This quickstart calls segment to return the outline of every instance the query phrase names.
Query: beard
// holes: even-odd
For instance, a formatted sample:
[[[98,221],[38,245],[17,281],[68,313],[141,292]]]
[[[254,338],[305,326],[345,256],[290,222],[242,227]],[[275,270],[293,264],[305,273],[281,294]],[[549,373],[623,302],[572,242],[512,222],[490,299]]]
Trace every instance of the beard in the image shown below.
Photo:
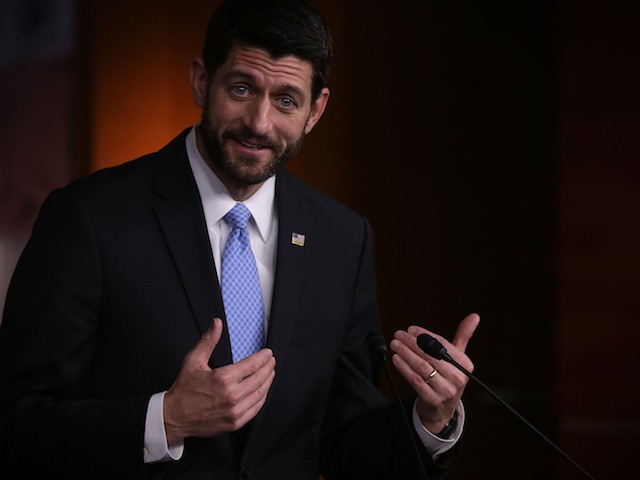
[[[208,106],[209,102],[207,98],[206,106],[203,111],[200,129],[203,146],[215,169],[233,183],[239,186],[249,186],[262,183],[282,169],[296,154],[302,146],[305,136],[303,131],[295,142],[286,146],[281,146],[278,142],[266,135],[258,135],[245,126],[229,129],[219,134],[217,127],[212,121]],[[263,164],[252,155],[231,155],[225,147],[226,142],[230,140],[247,144],[259,145],[270,149],[273,153],[272,157],[268,162]]]

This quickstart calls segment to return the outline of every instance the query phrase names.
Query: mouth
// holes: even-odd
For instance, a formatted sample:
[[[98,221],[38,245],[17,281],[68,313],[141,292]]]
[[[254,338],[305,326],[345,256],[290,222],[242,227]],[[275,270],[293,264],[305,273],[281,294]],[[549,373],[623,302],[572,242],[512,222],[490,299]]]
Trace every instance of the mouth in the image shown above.
[[[252,132],[244,130],[231,130],[222,135],[222,142],[228,144],[239,153],[247,155],[257,155],[272,154],[278,150],[277,143],[267,136],[256,135]]]
[[[263,145],[251,143],[249,142],[238,140],[238,143],[243,147],[250,150],[255,151],[259,151],[266,148],[270,148],[268,147]]]

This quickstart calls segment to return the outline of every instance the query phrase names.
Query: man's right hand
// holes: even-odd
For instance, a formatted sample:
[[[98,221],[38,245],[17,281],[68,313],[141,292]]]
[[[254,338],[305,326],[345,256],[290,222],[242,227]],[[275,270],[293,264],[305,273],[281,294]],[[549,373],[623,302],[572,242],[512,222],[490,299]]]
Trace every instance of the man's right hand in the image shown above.
[[[221,337],[224,322],[215,317],[211,326],[192,350],[186,355],[177,378],[165,395],[163,413],[168,444],[172,445],[188,437],[209,437],[239,429],[256,416],[264,404],[275,376],[275,358],[271,349],[264,349],[236,363],[212,370],[208,365],[209,359]]]

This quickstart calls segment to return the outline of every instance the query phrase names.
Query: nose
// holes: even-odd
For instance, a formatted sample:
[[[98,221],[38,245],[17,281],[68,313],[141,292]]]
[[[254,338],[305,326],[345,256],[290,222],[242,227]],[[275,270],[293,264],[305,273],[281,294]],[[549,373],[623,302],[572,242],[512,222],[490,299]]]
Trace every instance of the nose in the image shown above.
[[[271,132],[272,122],[271,116],[273,107],[269,98],[265,97],[256,97],[250,102],[243,118],[244,125],[258,135],[265,135]]]

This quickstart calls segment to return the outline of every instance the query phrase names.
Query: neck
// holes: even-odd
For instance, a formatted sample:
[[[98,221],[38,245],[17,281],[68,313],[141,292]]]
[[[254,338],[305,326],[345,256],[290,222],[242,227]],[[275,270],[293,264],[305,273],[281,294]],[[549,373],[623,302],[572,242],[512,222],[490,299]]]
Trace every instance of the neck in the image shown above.
[[[262,185],[262,183],[255,185],[245,186],[241,186],[235,185],[231,182],[228,181],[222,176],[214,169],[214,171],[219,177],[228,190],[232,198],[238,202],[242,202],[252,196]]]

